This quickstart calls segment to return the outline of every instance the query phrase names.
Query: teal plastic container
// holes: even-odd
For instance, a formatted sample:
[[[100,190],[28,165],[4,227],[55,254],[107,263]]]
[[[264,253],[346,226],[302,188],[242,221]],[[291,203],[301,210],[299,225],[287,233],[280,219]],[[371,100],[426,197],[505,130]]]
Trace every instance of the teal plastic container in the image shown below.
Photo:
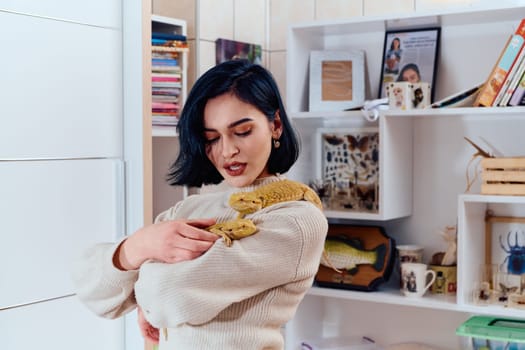
[[[456,329],[456,334],[467,338],[468,349],[481,350],[525,350],[525,320],[519,319],[491,317],[487,316],[473,316]]]

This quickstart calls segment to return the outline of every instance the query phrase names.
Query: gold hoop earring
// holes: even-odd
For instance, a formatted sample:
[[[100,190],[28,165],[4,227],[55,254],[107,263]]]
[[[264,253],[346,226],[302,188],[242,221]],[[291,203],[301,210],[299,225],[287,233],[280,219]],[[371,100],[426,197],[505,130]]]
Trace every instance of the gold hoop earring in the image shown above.
[[[280,141],[277,139],[273,139],[273,144],[275,149],[276,147],[276,149],[280,147]]]

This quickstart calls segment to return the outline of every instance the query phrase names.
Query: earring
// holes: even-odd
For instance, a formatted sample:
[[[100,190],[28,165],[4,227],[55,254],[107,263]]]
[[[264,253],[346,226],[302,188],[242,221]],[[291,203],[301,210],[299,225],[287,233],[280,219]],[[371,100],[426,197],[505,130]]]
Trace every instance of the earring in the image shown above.
[[[273,139],[273,144],[275,149],[276,147],[276,149],[280,147],[280,141],[277,139]]]

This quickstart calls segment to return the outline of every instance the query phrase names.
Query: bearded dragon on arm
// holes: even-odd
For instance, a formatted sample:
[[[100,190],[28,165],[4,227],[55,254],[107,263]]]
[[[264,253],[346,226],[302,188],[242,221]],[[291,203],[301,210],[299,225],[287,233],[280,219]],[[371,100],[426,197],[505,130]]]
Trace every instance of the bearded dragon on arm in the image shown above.
[[[251,192],[241,192],[233,193],[229,199],[229,205],[239,213],[236,219],[212,225],[207,228],[208,231],[217,234],[223,238],[227,246],[231,246],[233,240],[240,239],[251,235],[257,232],[256,227],[250,219],[245,219],[244,216],[275,204],[290,201],[296,201],[305,200],[311,202],[321,210],[323,209],[321,201],[315,191],[306,185],[295,181],[285,179],[262,186]]]

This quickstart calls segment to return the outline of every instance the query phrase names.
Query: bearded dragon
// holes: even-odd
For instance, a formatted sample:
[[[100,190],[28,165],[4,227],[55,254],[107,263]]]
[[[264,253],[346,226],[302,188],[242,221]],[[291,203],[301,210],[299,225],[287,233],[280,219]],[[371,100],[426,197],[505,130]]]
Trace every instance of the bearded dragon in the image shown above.
[[[207,230],[220,236],[224,239],[226,245],[231,246],[233,240],[240,239],[254,234],[257,230],[255,224],[249,219],[244,219],[245,215],[253,213],[261,209],[281,202],[305,200],[311,202],[321,210],[323,209],[321,201],[315,191],[306,185],[299,182],[284,179],[284,180],[273,182],[260,187],[253,191],[249,192],[238,192],[234,193],[230,196],[228,204],[239,213],[236,219],[216,224],[208,227]]]

